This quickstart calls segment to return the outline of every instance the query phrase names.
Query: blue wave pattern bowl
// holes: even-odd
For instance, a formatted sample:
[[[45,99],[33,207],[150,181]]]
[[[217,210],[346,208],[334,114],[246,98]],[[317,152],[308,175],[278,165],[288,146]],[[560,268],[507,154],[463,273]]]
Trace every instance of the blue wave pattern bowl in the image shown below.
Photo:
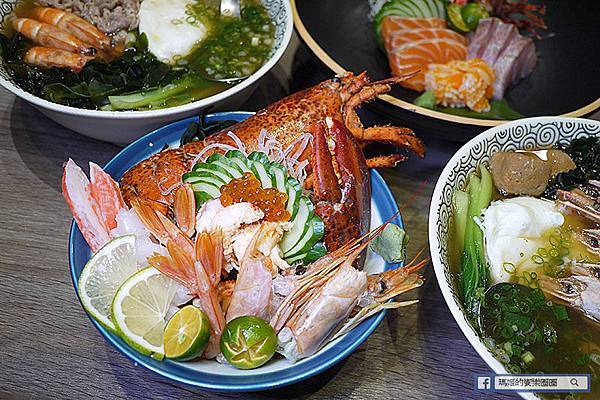
[[[448,242],[452,209],[452,194],[456,188],[463,187],[468,175],[482,162],[487,162],[492,154],[500,151],[529,150],[548,148],[558,144],[567,144],[577,138],[600,135],[600,122],[586,119],[554,117],[538,117],[518,120],[492,128],[478,135],[459,149],[446,165],[437,182],[432,198],[429,215],[429,235],[430,251],[437,280],[445,300],[454,318],[471,345],[496,374],[509,374],[504,365],[489,351],[468,320],[462,303],[454,274],[448,262]],[[524,399],[531,400],[539,399],[535,393],[519,393]]]
[[[255,370],[238,370],[232,367],[220,364],[213,360],[201,360],[182,363],[169,360],[158,361],[137,352],[116,335],[110,332],[91,318],[91,321],[108,342],[133,361],[163,376],[178,382],[200,387],[208,390],[238,392],[266,390],[294,383],[324,371],[350,355],[375,329],[384,317],[384,313],[379,313],[362,323],[352,331],[330,343],[314,355],[293,364],[282,358],[275,358],[265,365]],[[197,118],[189,118],[163,127],[139,139],[117,154],[104,168],[115,179],[120,178],[129,168],[159,151],[166,145],[177,146],[181,136],[190,122],[197,121]],[[371,201],[372,215],[371,227],[376,227],[399,211],[391,191],[380,175],[374,169],[371,173],[372,190],[373,196]],[[74,222],[71,228],[69,240],[69,258],[71,275],[76,293],[80,273],[91,256],[90,250]],[[222,120],[242,121],[253,114],[248,112],[226,112],[212,114],[207,117],[207,122]],[[365,268],[368,272],[376,272],[390,269],[391,265],[386,264],[378,255],[368,253]],[[393,222],[403,227],[401,217],[397,216]]]

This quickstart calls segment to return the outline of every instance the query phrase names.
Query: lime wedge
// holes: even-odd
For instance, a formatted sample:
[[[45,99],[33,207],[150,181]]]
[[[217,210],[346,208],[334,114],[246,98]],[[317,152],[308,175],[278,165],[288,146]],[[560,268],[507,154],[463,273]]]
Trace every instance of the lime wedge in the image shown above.
[[[153,267],[148,267],[134,274],[121,285],[114,297],[112,305],[112,319],[118,333],[124,340],[139,352],[160,359],[164,357],[163,336],[170,308],[175,306],[174,300],[179,284]]]
[[[135,251],[135,235],[125,235],[109,242],[96,253],[86,264],[79,278],[78,285],[78,293],[84,308],[93,318],[109,330],[115,332],[115,327],[111,319],[111,306],[113,298],[118,289],[124,281],[138,270]]]
[[[168,322],[164,332],[164,348],[166,358],[182,361],[190,360],[200,356],[204,351],[208,343],[210,335],[210,323],[207,315],[198,308],[192,305],[188,305],[177,312]]]

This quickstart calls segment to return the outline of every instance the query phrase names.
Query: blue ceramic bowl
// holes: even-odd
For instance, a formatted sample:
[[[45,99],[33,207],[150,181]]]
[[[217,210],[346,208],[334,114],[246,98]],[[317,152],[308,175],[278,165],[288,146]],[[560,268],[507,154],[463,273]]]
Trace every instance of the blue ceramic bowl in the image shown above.
[[[92,323],[109,343],[136,363],[172,380],[210,390],[228,392],[243,392],[265,390],[292,384],[324,371],[351,354],[375,329],[384,317],[384,313],[379,313],[362,323],[346,335],[330,343],[314,355],[293,364],[283,359],[275,359],[256,370],[244,371],[220,364],[212,360],[203,360],[183,363],[169,360],[158,361],[137,352],[121,339],[90,318]],[[134,142],[115,156],[104,168],[113,178],[118,179],[131,167],[162,149],[165,144],[177,144],[188,124],[198,118],[190,118],[166,126],[150,133]],[[395,200],[387,185],[379,174],[373,170],[371,174],[372,190],[372,227],[377,226],[395,214],[398,210]],[[71,274],[75,291],[77,294],[78,278],[85,264],[91,256],[90,250],[76,224],[72,223],[69,240],[69,257]],[[207,121],[226,120],[242,121],[253,114],[248,112],[225,112],[213,114],[207,117]],[[371,272],[386,270],[392,268],[379,257],[372,253],[367,256],[365,269]],[[402,219],[398,216],[393,222],[402,227]]]

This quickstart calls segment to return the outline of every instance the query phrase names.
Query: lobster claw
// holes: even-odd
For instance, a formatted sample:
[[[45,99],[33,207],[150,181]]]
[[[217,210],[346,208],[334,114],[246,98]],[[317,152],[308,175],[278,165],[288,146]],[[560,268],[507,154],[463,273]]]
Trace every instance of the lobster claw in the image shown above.
[[[315,213],[324,221],[326,228],[324,240],[329,251],[334,251],[346,243],[361,236],[369,230],[370,220],[370,202],[371,192],[370,179],[364,155],[357,142],[344,124],[337,120],[327,118],[325,123],[321,121],[313,125],[311,129],[313,136],[312,157],[313,187],[315,204]]]

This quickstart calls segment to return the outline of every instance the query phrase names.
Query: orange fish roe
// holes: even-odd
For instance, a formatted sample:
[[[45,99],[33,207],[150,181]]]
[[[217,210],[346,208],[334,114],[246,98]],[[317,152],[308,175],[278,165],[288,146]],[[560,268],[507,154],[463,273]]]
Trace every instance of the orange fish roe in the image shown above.
[[[426,90],[430,90],[434,92],[437,104],[453,107],[462,107],[466,106],[472,110],[478,112],[485,112],[490,110],[490,105],[489,100],[493,94],[493,90],[492,85],[495,79],[494,71],[485,61],[477,58],[469,60],[461,60],[451,61],[446,64],[430,64],[425,75],[425,82]]]
[[[220,199],[221,203],[224,207],[237,203],[244,202],[248,202],[260,208],[264,212],[266,221],[277,222],[282,222],[289,221],[291,217],[290,213],[286,210],[285,205],[288,197],[286,193],[279,192],[276,188],[269,188],[263,189],[259,180],[250,172],[246,172],[242,177],[231,180],[228,184],[224,185],[220,188],[221,195]]]

